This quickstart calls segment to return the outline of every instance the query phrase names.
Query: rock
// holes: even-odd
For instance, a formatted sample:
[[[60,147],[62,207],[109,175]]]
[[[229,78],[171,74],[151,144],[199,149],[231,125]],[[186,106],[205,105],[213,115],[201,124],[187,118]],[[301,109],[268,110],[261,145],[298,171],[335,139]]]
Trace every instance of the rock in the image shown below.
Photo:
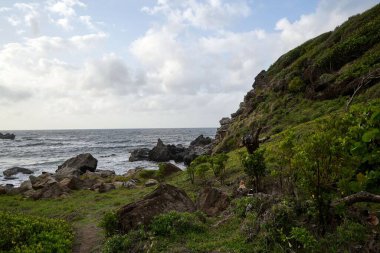
[[[13,134],[8,134],[10,133],[4,134],[0,133],[0,139],[3,139],[14,140],[16,136]]]
[[[227,125],[230,124],[231,120],[231,119],[227,117],[223,117],[225,118],[222,118],[219,122],[221,126]]]
[[[105,193],[111,190],[112,190],[117,188],[111,183],[101,183],[99,187],[98,188],[98,192],[101,193]]]
[[[171,160],[172,157],[167,146],[168,145],[164,145],[161,139],[158,139],[157,145],[151,150],[149,152],[149,160],[155,161],[158,162],[166,162],[170,160]]]
[[[6,187],[5,187],[1,185],[0,186],[0,195],[2,195],[7,194],[7,190]]]
[[[33,174],[33,171],[25,168],[19,167],[13,167],[4,171],[3,172],[4,176],[9,177],[10,177],[19,173],[26,174]]]
[[[115,171],[111,170],[101,170],[97,169],[96,171],[95,169],[95,173],[99,175],[103,178],[105,178],[110,177],[115,175]]]
[[[137,149],[132,151],[130,156],[129,159],[130,162],[145,160],[147,160],[149,159],[149,155],[150,149],[146,148],[140,148],[142,149]]]
[[[33,176],[30,176],[29,178],[32,185],[32,188],[35,190],[41,189],[50,185],[51,184],[57,183],[57,181],[53,178],[51,174],[47,173],[45,173],[37,177]]]
[[[97,160],[91,154],[87,153],[85,154],[81,154],[75,157],[71,158],[66,161],[61,165],[60,165],[56,171],[56,175],[58,178],[73,177],[78,177],[78,176],[83,174],[87,171],[95,172],[97,165]]]
[[[30,180],[28,180],[23,182],[22,182],[19,188],[19,192],[22,193],[33,189],[32,186],[32,184]]]
[[[137,180],[131,179],[132,180],[128,180],[128,181],[123,183],[123,187],[130,189],[136,188],[136,184],[138,183]]]
[[[198,209],[210,216],[214,216],[217,215],[223,211],[228,207],[230,202],[229,199],[228,195],[220,190],[215,188],[207,187],[202,190],[198,195],[196,203],[197,210]]]
[[[117,213],[118,221],[118,225],[121,232],[126,233],[142,225],[147,226],[156,215],[171,211],[186,212],[191,212],[195,211],[195,207],[192,201],[183,190],[168,184],[161,184],[151,193],[146,196],[141,200],[127,205],[121,208]]]
[[[57,182],[53,182],[51,183],[46,185],[42,188],[29,190],[24,192],[23,195],[24,197],[31,198],[35,200],[41,199],[45,199],[56,198],[61,197],[67,195],[70,191],[70,189],[63,187]]]
[[[198,136],[195,140],[190,143],[190,146],[204,146],[212,143],[212,139],[210,137],[206,137],[206,139],[203,135],[199,135],[201,136]]]
[[[143,170],[145,168],[141,167],[136,167],[135,169],[131,169],[127,171],[128,172],[122,175],[125,177],[135,177],[137,173]]]
[[[72,178],[65,178],[59,182],[59,185],[62,187],[67,188],[71,190],[77,190],[84,189],[84,181],[79,178],[75,177],[70,177]]]
[[[160,165],[160,176],[166,177],[178,172],[183,171],[180,168],[175,165],[171,163],[162,163],[162,165]]]
[[[159,183],[157,180],[153,179],[149,179],[145,182],[145,186],[148,187],[156,185]]]

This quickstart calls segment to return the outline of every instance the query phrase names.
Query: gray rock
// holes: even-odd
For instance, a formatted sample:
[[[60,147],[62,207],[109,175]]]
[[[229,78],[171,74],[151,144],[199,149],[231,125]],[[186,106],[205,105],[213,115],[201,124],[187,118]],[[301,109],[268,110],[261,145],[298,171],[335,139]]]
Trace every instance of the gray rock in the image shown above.
[[[115,175],[115,171],[111,170],[101,170],[97,169],[96,171],[95,169],[95,173],[99,175],[103,178],[107,178],[108,177],[113,176]]]
[[[4,176],[6,177],[10,177],[19,173],[26,174],[33,174],[33,171],[32,170],[20,167],[13,167],[8,169],[4,171],[3,172]]]
[[[98,192],[101,193],[105,193],[111,190],[116,189],[115,185],[111,183],[101,183],[99,187],[98,188]]]
[[[199,136],[194,140],[190,143],[190,146],[204,146],[212,143],[212,139],[209,137],[205,137],[202,135]]]
[[[91,154],[87,153],[85,154],[81,154],[75,157],[71,158],[66,161],[61,165],[60,165],[56,171],[56,176],[60,178],[71,177],[75,176],[76,177],[83,174],[87,171],[95,172],[97,165],[97,160]]]
[[[145,168],[139,167],[134,168],[136,169],[131,169],[127,171],[128,172],[122,175],[125,177],[135,177],[137,173],[143,170]]]
[[[119,230],[124,233],[126,233],[142,225],[147,226],[149,225],[154,216],[170,211],[187,212],[191,212],[195,211],[195,207],[192,201],[183,190],[168,184],[161,184],[160,186],[141,200],[127,205],[121,208],[117,213]]]

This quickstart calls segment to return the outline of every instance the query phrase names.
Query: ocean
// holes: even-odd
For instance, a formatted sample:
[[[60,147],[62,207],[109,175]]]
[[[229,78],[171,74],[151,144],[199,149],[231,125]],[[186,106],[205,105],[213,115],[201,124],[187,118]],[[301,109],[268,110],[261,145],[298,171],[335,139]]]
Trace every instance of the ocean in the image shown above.
[[[214,137],[216,132],[216,128],[176,128],[172,129],[114,129],[92,130],[41,130],[19,131],[10,131],[16,135],[16,140],[0,140],[0,185],[11,184],[17,186],[22,182],[28,179],[30,175],[17,174],[14,179],[5,179],[2,172],[6,169],[17,166],[27,168],[34,171],[33,175],[37,176],[44,172],[55,172],[58,166],[68,159],[82,153],[91,153],[98,161],[98,169],[114,170],[116,174],[124,174],[130,169],[140,166],[150,169],[157,169],[157,163],[146,161],[129,162],[128,160],[131,152],[137,148],[153,148],[156,144],[159,137],[166,144],[180,144],[187,146],[197,137],[202,134],[206,137]],[[177,165],[184,167],[182,163]]]

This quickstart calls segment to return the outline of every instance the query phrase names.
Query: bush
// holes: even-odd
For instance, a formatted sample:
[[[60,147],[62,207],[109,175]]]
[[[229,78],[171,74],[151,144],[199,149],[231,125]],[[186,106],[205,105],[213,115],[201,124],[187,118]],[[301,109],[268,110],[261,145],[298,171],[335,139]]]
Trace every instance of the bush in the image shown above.
[[[146,169],[142,170],[139,174],[140,177],[144,179],[147,179],[156,178],[157,174],[157,171],[155,170],[144,170]]]
[[[313,252],[317,244],[317,241],[313,235],[306,229],[302,227],[293,227],[290,233],[291,235],[291,237],[290,238],[295,240],[297,243],[301,244],[302,248],[308,251],[309,252]]]
[[[0,252],[21,252],[25,253],[44,252],[48,253],[53,252],[61,253],[66,252],[71,252],[73,237],[72,229],[66,222],[62,220],[42,218],[38,217],[26,216],[19,214],[0,212]]]
[[[297,92],[302,91],[305,85],[303,81],[300,77],[297,76],[295,77],[289,82],[288,87],[289,91],[292,92]]]
[[[117,217],[116,213],[111,211],[106,213],[105,214],[100,222],[99,226],[105,230],[105,233],[107,237],[109,237],[117,233],[118,231],[118,224]]]
[[[144,252],[144,247],[147,237],[146,233],[142,230],[134,230],[136,231],[132,231],[125,235],[115,235],[107,239],[103,247],[102,252],[103,253],[133,253]]]
[[[150,226],[151,231],[156,235],[161,236],[172,236],[189,233],[196,232],[203,232],[205,229],[205,227],[199,216],[199,215],[188,213],[187,212],[181,213],[174,211],[172,211],[167,213],[156,216],[153,220]]]

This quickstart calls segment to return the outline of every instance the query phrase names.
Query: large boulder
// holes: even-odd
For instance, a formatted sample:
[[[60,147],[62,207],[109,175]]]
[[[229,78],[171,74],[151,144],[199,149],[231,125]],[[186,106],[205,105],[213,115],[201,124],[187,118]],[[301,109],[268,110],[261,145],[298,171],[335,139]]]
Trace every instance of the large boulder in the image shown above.
[[[44,188],[50,185],[51,184],[57,183],[56,179],[49,173],[44,173],[37,177],[34,176],[30,176],[29,178],[33,189],[36,190]]]
[[[210,216],[214,216],[219,214],[226,209],[229,205],[230,201],[228,195],[220,190],[215,188],[207,187],[206,186],[198,195],[198,197],[196,202],[196,206],[197,208],[205,213]]]
[[[55,176],[60,179],[70,177],[78,177],[78,176],[83,174],[87,171],[95,172],[97,165],[97,160],[91,154],[87,153],[85,153],[69,159],[62,164],[63,165],[58,166]]]
[[[132,151],[130,156],[129,159],[130,162],[145,160],[147,160],[149,159],[149,155],[150,149],[146,148],[141,148]]]
[[[86,187],[83,186],[85,185],[84,180],[81,179],[77,177],[73,177],[69,178],[65,178],[59,182],[59,185],[62,187],[67,188],[71,190],[78,190],[86,188]]]
[[[147,226],[156,215],[171,211],[186,212],[191,212],[195,211],[195,207],[192,201],[183,190],[168,184],[161,184],[151,193],[146,196],[141,200],[127,205],[123,207],[117,212],[119,229],[123,232],[126,233],[133,229],[135,229],[141,225]]]
[[[33,171],[25,168],[19,167],[14,167],[7,169],[3,171],[4,176],[6,177],[10,177],[19,173],[26,174],[33,174]]]

